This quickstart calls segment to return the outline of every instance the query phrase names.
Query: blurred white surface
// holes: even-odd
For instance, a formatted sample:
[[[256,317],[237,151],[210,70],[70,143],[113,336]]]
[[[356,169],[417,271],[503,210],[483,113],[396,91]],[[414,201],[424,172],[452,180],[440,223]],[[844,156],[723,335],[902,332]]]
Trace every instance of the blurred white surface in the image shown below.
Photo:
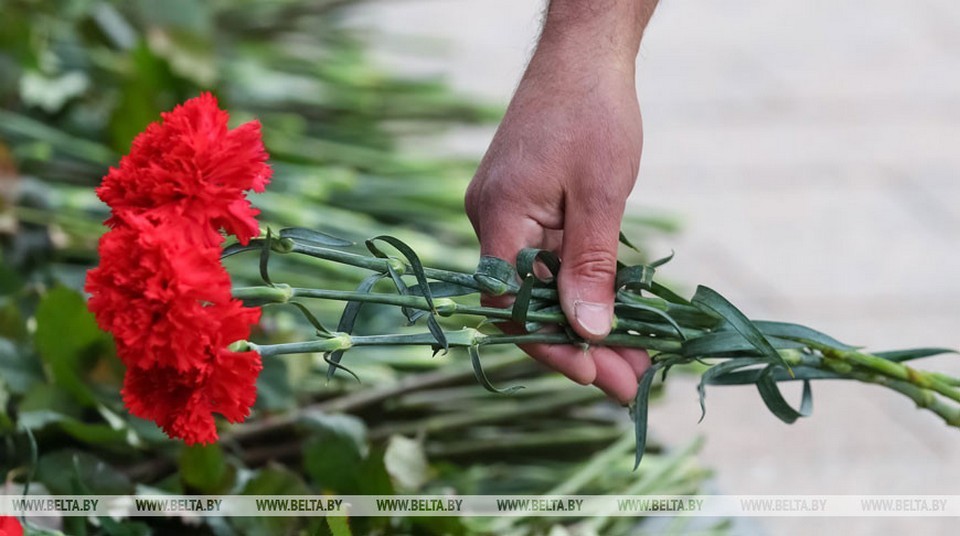
[[[675,281],[716,287],[753,317],[806,323],[848,342],[885,350],[919,345],[960,347],[960,3],[948,0],[723,1],[664,0],[647,32],[638,62],[638,85],[645,122],[645,149],[631,209],[678,213],[686,229],[681,236],[657,242],[655,255],[675,249],[678,257],[663,272]],[[678,444],[701,432],[709,438],[702,459],[717,470],[719,491],[727,493],[917,493],[960,494],[960,434],[929,415],[916,412],[908,400],[878,387],[823,383],[816,385],[814,417],[787,427],[769,414],[752,388],[718,388],[708,391],[708,416],[701,425],[693,381],[676,376],[669,382],[667,402],[653,409],[651,424],[658,436]],[[384,62],[445,75],[459,88],[496,102],[508,101],[537,36],[542,2],[531,0],[422,0],[371,5],[357,23],[377,28]],[[820,529],[855,534],[954,534],[955,519],[824,519],[768,518],[756,524],[771,534],[809,534]],[[444,52],[441,57],[417,62],[395,48],[412,45],[403,36],[431,36],[419,45]],[[960,357],[928,359],[923,365],[960,375]],[[462,148],[480,155],[492,132],[461,139]]]

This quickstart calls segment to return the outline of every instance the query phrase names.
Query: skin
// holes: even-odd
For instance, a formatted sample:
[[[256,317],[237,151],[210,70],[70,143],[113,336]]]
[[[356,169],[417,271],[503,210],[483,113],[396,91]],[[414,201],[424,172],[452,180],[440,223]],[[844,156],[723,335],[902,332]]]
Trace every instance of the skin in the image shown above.
[[[612,321],[618,238],[626,201],[636,181],[642,147],[642,124],[635,83],[635,62],[643,32],[658,0],[553,0],[549,6],[539,43],[501,123],[466,193],[465,206],[481,244],[481,254],[513,261],[521,248],[534,247],[555,251],[563,261],[557,282],[562,307],[576,332],[589,341],[602,339],[609,333]],[[521,347],[528,354],[580,384],[593,384],[621,403],[627,403],[636,395],[637,379],[651,365],[648,354],[638,349],[535,344]],[[486,305],[508,306],[510,298],[489,296],[482,299]],[[519,325],[501,324],[503,331],[521,333]]]

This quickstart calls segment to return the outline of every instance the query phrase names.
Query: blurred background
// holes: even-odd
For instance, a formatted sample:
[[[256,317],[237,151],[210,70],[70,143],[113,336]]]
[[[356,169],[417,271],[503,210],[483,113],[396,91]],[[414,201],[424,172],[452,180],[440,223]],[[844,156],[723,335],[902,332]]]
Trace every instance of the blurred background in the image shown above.
[[[117,393],[122,374],[107,337],[97,332],[78,292],[94,256],[104,210],[91,191],[148,122],[203,89],[213,90],[237,122],[260,118],[277,177],[269,192],[256,199],[268,224],[312,227],[357,240],[386,231],[408,240],[431,265],[472,270],[477,245],[462,210],[462,193],[536,42],[543,1],[410,0],[402,2],[267,0],[70,1],[0,0],[0,280],[0,469],[11,493],[30,480],[35,492],[74,493],[400,493],[409,492],[510,493],[956,494],[960,471],[955,432],[893,393],[863,385],[819,383],[814,416],[788,427],[770,415],[751,388],[713,388],[701,425],[693,375],[673,374],[650,413],[651,451],[634,474],[627,416],[596,393],[543,371],[516,352],[484,355],[496,380],[520,379],[529,387],[511,399],[487,395],[474,381],[463,354],[432,358],[417,350],[347,354],[345,362],[364,380],[326,379],[320,356],[293,356],[266,365],[254,414],[247,424],[224,428],[221,445],[188,449],[125,413]],[[952,178],[960,168],[960,9],[949,2],[726,2],[716,5],[673,0],[658,7],[638,58],[638,85],[645,124],[645,154],[625,229],[651,258],[678,252],[662,274],[682,288],[704,283],[720,290],[752,317],[802,322],[871,349],[960,345],[959,185]],[[354,534],[612,534],[667,533],[804,534],[820,529],[872,534],[947,533],[952,524],[936,519],[485,519],[352,519]],[[67,534],[292,534],[330,530],[320,521],[230,519],[198,525],[175,519],[126,523],[66,518],[50,526]],[[319,263],[290,261],[273,266],[273,280],[294,283],[322,278],[333,288],[352,288],[358,275]],[[294,340],[310,332],[291,311],[271,310],[258,337],[272,341]],[[358,326],[375,331],[399,326],[403,317],[368,307]],[[238,282],[257,277],[249,258],[229,263]],[[924,367],[960,374],[955,356],[925,361]],[[315,313],[335,324],[340,306],[317,304]]]

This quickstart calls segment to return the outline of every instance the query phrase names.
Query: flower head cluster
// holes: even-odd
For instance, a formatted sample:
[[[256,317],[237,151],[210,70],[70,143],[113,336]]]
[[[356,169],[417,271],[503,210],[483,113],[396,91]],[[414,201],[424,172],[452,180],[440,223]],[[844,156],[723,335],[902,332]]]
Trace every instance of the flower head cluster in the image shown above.
[[[256,395],[255,381],[261,369],[260,356],[254,352],[232,352],[226,349],[231,342],[249,337],[250,327],[259,321],[260,309],[246,308],[231,296],[230,277],[220,262],[221,228],[244,243],[258,234],[257,212],[245,198],[245,190],[262,191],[271,176],[257,121],[227,130],[228,117],[211,94],[203,94],[162,115],[163,121],[151,125],[135,139],[130,152],[104,179],[97,193],[111,208],[110,230],[99,240],[100,265],[88,273],[86,288],[91,294],[89,305],[101,327],[114,335],[119,357],[127,367],[122,398],[132,414],[156,421],[168,435],[184,439],[188,443],[210,443],[218,438],[212,413],[219,413],[234,423],[247,417]]]

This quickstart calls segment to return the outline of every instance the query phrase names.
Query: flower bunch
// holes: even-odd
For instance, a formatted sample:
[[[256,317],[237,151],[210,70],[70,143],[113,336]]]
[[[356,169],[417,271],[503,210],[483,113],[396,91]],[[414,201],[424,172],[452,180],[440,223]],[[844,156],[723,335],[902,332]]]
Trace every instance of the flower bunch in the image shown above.
[[[256,397],[255,381],[262,367],[259,355],[254,351],[230,352],[228,344],[249,337],[250,327],[259,321],[260,308],[248,308],[231,296],[231,279],[220,261],[223,230],[245,243],[260,233],[255,210],[245,198],[245,190],[263,191],[271,174],[257,121],[229,130],[228,117],[211,94],[203,94],[162,115],[162,121],[151,125],[134,140],[130,153],[108,172],[96,194],[111,207],[110,229],[99,242],[100,265],[89,272],[85,288],[92,295],[89,304],[100,326],[115,337],[118,355],[127,367],[122,395],[132,414],[156,421],[168,435],[193,443],[211,443],[218,438],[212,413],[218,413],[235,423],[247,417]]]

